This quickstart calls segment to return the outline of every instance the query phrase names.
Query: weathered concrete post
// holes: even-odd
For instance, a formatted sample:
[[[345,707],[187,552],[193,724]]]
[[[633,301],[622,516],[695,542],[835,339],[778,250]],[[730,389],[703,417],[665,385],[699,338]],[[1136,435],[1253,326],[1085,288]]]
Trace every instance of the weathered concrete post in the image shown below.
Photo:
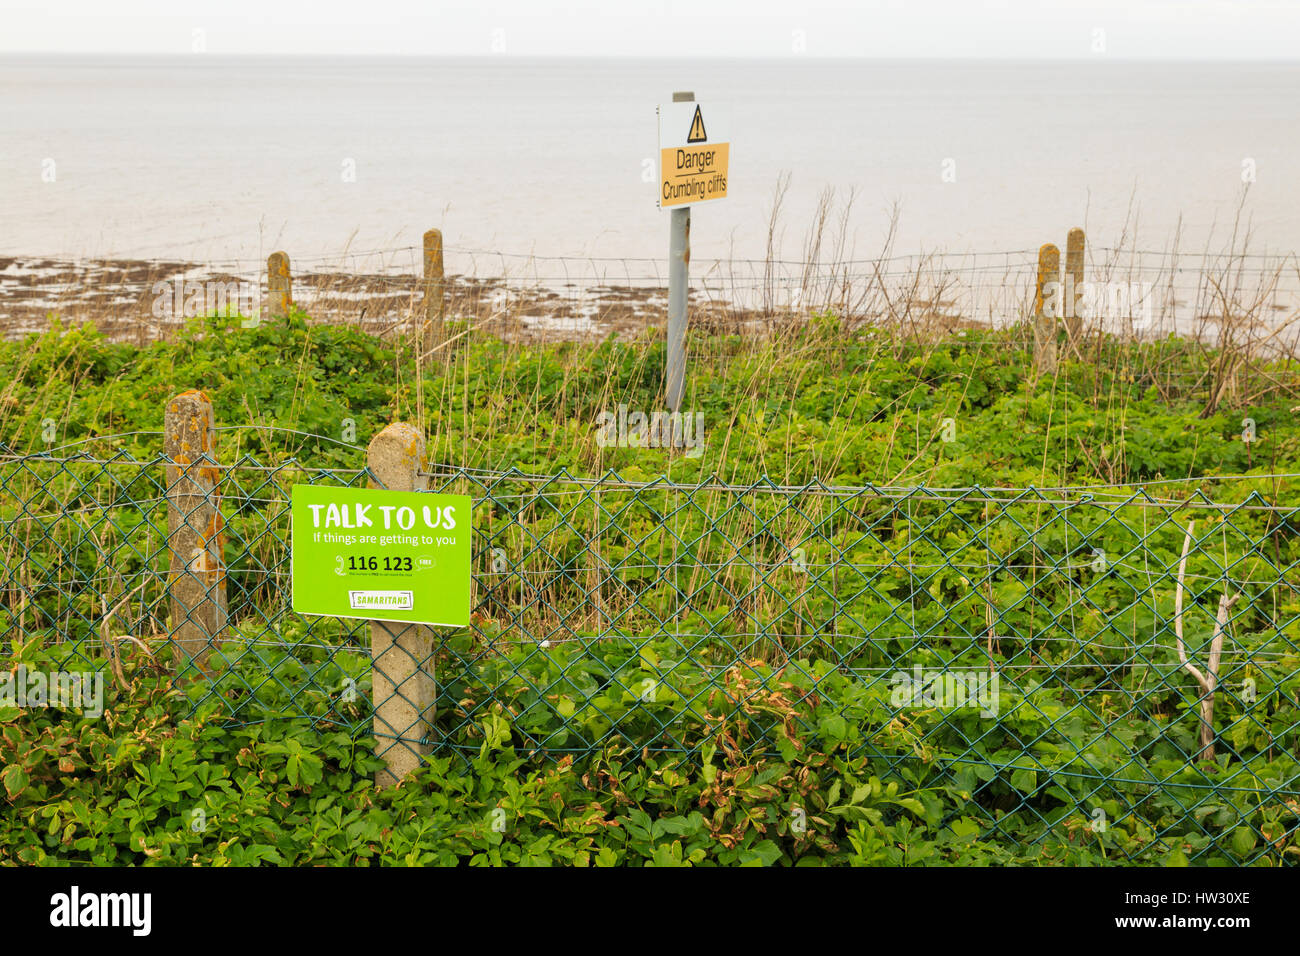
[[[263,318],[271,318],[288,316],[292,302],[291,279],[289,258],[285,252],[275,252],[268,257],[267,264],[268,287],[267,306],[263,313]]]
[[[1038,260],[1038,272],[1034,316],[1034,363],[1038,374],[1054,374],[1057,366],[1056,334],[1057,330],[1056,310],[1046,308],[1045,295],[1051,296],[1050,284],[1059,283],[1060,265],[1060,253],[1056,245],[1048,243],[1040,248]],[[1059,289],[1055,300],[1060,301]]]
[[[223,523],[220,511],[220,472],[214,461],[214,417],[211,402],[203,392],[189,389],[170,400],[165,411],[164,449],[168,462],[166,469],[167,520],[168,524],[170,621],[169,638],[200,670],[206,671],[208,651],[221,639],[227,622],[226,575],[222,553]]]
[[[386,768],[376,772],[376,786],[393,786],[417,768],[431,749],[427,742],[433,717],[436,690],[432,656],[432,630],[424,625],[382,621],[371,621],[375,751],[386,763]],[[381,487],[393,491],[427,490],[428,478],[419,474],[425,459],[425,436],[410,423],[396,422],[385,427],[368,445],[367,465]]]
[[[1072,348],[1077,348],[1082,331],[1082,313],[1084,297],[1085,234],[1083,228],[1075,227],[1068,232],[1065,271],[1069,279],[1067,290],[1065,312],[1068,340]]]
[[[421,338],[422,352],[426,353],[430,350],[443,344],[445,337],[444,327],[445,315],[445,283],[442,232],[432,228],[423,235],[424,267],[424,296],[426,315],[424,334]]]

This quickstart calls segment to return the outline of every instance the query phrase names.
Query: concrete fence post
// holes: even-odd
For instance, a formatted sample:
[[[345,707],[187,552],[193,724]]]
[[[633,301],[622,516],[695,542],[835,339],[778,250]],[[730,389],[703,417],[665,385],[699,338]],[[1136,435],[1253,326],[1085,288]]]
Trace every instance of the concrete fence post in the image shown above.
[[[1034,362],[1036,371],[1040,374],[1054,374],[1057,366],[1057,353],[1056,344],[1057,322],[1056,310],[1046,307],[1045,296],[1051,297],[1050,285],[1059,282],[1060,268],[1060,250],[1053,244],[1048,243],[1040,247],[1038,261],[1038,272],[1034,314]],[[1058,303],[1061,299],[1059,288],[1056,296]]]
[[[421,348],[424,353],[443,344],[445,340],[445,282],[442,232],[432,228],[423,235],[424,297],[426,314],[424,334],[421,338]]]
[[[1085,234],[1083,228],[1075,227],[1068,232],[1065,268],[1066,275],[1070,278],[1067,288],[1065,312],[1068,340],[1072,348],[1077,348],[1082,331],[1082,314],[1084,299]]]
[[[292,302],[291,278],[289,257],[283,252],[275,252],[267,258],[267,284],[268,290],[267,307],[264,311],[263,319],[288,316]]]
[[[222,639],[227,620],[226,575],[222,554],[223,522],[220,511],[220,472],[214,461],[214,418],[212,404],[202,391],[188,390],[169,400],[165,411],[164,450],[167,458],[166,483],[169,565],[168,587],[170,606],[169,638],[200,670],[206,672],[208,652]]]
[[[394,786],[421,764],[421,758],[430,754],[429,736],[433,719],[436,688],[432,657],[432,632],[429,626],[373,620],[370,625],[372,645],[372,688],[376,753],[387,765],[376,773],[376,786]],[[392,491],[427,491],[428,479],[419,472],[425,461],[425,440],[422,432],[409,423],[397,422],[387,425],[368,445],[367,463],[379,486]]]

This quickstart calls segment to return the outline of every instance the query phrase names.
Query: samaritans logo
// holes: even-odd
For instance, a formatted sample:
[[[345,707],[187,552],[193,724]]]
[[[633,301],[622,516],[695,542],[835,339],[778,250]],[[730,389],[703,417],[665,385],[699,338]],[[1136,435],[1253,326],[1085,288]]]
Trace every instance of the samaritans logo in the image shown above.
[[[409,591],[350,591],[349,596],[352,609],[387,609],[408,610],[413,607],[413,593]]]
[[[61,928],[96,927],[131,927],[134,936],[149,936],[151,929],[151,893],[82,893],[77,885],[73,885],[68,893],[56,893],[51,898],[50,926]]]
[[[942,709],[959,709],[967,707],[978,710],[983,717],[996,717],[999,710],[999,674],[981,671],[967,670],[924,669],[918,665],[910,671],[896,671],[889,680],[893,686],[890,703],[896,708],[913,707],[930,707]]]
[[[104,678],[102,672],[70,672],[62,671],[46,672],[28,669],[25,664],[19,664],[15,671],[0,671],[0,707],[78,709],[87,717],[98,718],[104,713]]]

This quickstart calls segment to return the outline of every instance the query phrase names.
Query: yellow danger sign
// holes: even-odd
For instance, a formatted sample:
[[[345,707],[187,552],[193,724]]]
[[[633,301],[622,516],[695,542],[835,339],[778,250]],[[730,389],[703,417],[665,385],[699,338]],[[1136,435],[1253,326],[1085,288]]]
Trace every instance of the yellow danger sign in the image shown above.
[[[713,123],[706,127],[702,106],[694,102],[676,102],[660,106],[660,184],[658,202],[662,209],[727,198],[730,143],[708,135]]]
[[[703,201],[726,198],[729,154],[729,143],[661,149],[661,177],[662,183],[660,203],[663,207],[686,205]]]

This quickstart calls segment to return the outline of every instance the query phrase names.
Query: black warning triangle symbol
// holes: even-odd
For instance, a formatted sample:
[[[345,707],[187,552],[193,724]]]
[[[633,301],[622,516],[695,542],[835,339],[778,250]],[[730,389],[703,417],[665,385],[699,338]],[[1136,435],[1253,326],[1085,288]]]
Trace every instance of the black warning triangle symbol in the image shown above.
[[[687,139],[688,143],[706,142],[707,138],[700,107],[697,105]]]

